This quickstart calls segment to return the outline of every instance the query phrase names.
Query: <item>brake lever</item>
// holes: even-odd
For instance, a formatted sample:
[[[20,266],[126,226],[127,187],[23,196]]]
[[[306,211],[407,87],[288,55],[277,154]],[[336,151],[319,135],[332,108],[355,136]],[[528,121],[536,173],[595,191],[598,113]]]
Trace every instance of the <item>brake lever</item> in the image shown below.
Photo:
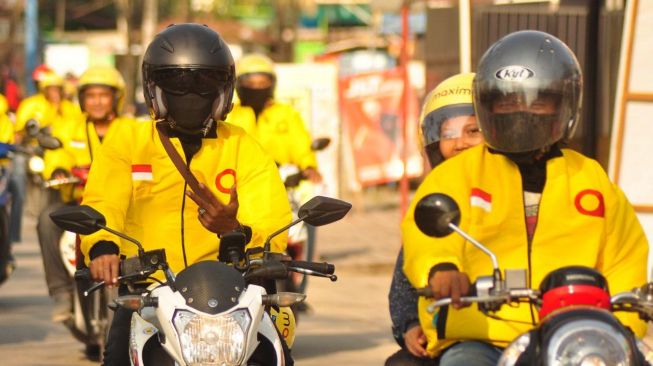
[[[157,270],[141,270],[141,271],[129,274],[122,276],[118,276],[116,280],[117,283],[126,282],[135,279],[144,278],[150,275]],[[93,292],[105,286],[105,280],[98,282],[91,286],[91,287],[84,291],[84,296],[87,297]]]
[[[333,282],[337,281],[338,277],[334,274],[326,274],[306,269],[294,267],[287,267],[288,270],[295,272],[319,277],[323,277],[328,278]]]

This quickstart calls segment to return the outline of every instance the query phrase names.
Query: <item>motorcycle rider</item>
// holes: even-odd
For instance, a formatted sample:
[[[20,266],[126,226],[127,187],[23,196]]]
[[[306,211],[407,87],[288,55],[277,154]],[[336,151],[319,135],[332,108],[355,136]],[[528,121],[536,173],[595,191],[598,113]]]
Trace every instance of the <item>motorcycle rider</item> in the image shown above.
[[[290,209],[275,165],[255,141],[240,128],[223,122],[230,110],[235,80],[234,62],[226,44],[218,34],[206,26],[197,24],[179,24],[169,26],[155,37],[146,50],[142,66],[145,99],[154,121],[137,122],[120,126],[120,130],[105,139],[90,172],[82,203],[93,207],[106,217],[107,226],[130,235],[141,242],[146,250],[165,247],[168,262],[175,273],[198,261],[217,258],[221,235],[234,231],[251,232],[250,246],[262,246],[268,234],[290,222]],[[93,278],[114,286],[118,275],[119,255],[136,256],[137,247],[107,232],[101,231],[82,238],[81,249],[87,260]],[[132,311],[118,307],[109,332],[104,361],[106,365],[129,365],[129,331]],[[282,234],[272,240],[272,251],[283,252],[288,235]],[[196,186],[193,176],[200,182]]]
[[[16,266],[12,252],[11,243],[7,234],[8,227],[6,222],[3,222],[2,232],[0,239],[0,284],[4,282],[14,270]],[[4,95],[0,94],[0,144],[12,144],[14,141],[13,124],[8,116],[9,110],[9,104]],[[0,146],[0,155],[3,156],[0,160],[0,167],[3,171],[3,174],[7,174],[5,170],[10,163],[6,156],[8,150],[6,146]],[[0,209],[7,210],[6,205],[3,204]],[[7,215],[6,211],[2,216],[6,221]]]
[[[92,66],[81,75],[79,82],[78,99],[83,114],[78,121],[69,124],[65,130],[57,132],[55,136],[62,142],[62,148],[53,151],[45,157],[45,165],[44,176],[53,179],[65,178],[70,175],[71,168],[90,165],[99,150],[102,140],[114,132],[117,124],[130,122],[131,118],[119,115],[124,101],[124,81],[119,71],[112,67],[104,66]],[[37,230],[42,256],[48,292],[55,302],[50,316],[54,322],[64,322],[72,316],[73,294],[73,282],[63,262],[59,245],[63,231],[51,221],[48,215],[66,204],[74,204],[81,192],[76,192],[70,187],[62,187],[60,198],[50,203],[38,216]]]
[[[276,84],[276,75],[273,61],[264,55],[260,54],[248,54],[239,59],[236,66],[236,90],[239,101],[230,113],[227,121],[241,127],[256,139],[277,164],[295,164],[302,170],[303,175],[311,181],[316,183],[321,181],[321,176],[318,171],[315,154],[311,149],[311,139],[300,114],[294,107],[274,100],[274,91]]]
[[[68,128],[68,124],[78,120],[80,114],[79,107],[67,100],[63,96],[63,78],[43,64],[33,71],[32,77],[38,86],[38,93],[21,101],[16,113],[15,134],[15,143],[22,143],[29,135],[28,129],[47,129],[53,134],[57,134]],[[12,242],[20,242],[23,205],[26,192],[27,178],[27,157],[23,154],[15,154],[13,160],[13,169],[10,184],[10,191],[12,195],[12,201],[10,223],[10,238]],[[44,158],[52,152],[47,150],[44,153]]]
[[[488,317],[474,307],[464,307],[459,299],[470,290],[470,279],[493,272],[489,258],[456,235],[435,239],[420,232],[414,221],[415,204],[427,194],[437,192],[449,194],[459,205],[461,213],[460,227],[492,250],[505,268],[528,268],[528,287],[536,286],[552,270],[569,265],[581,265],[594,268],[605,276],[613,293],[629,290],[645,282],[648,243],[632,207],[620,189],[612,183],[597,162],[562,146],[574,134],[581,102],[582,77],[580,67],[572,51],[561,41],[546,33],[535,31],[519,31],[508,35],[493,44],[480,60],[473,86],[474,107],[486,143],[472,148],[433,169],[417,190],[412,204],[402,222],[402,236],[405,254],[404,272],[414,287],[430,286],[435,298],[452,297],[452,306],[440,310],[435,316],[425,311],[426,299],[419,299],[420,322],[428,339],[427,352],[432,357],[439,357],[439,365],[496,365],[503,348],[518,335],[532,328],[537,320],[532,304],[524,304],[502,308],[495,319]],[[617,314],[621,321],[641,337],[646,328],[635,314]]]
[[[457,155],[467,149],[483,142],[483,137],[478,126],[474,112],[472,97],[472,89],[473,73],[461,73],[448,78],[436,86],[426,97],[420,117],[419,140],[422,150],[432,169],[445,160]],[[433,360],[426,357],[426,338],[418,319],[418,296],[403,272],[403,248],[398,255],[389,294],[389,305],[393,328],[393,335],[402,348],[387,359],[385,365],[390,366],[428,365],[433,364]]]

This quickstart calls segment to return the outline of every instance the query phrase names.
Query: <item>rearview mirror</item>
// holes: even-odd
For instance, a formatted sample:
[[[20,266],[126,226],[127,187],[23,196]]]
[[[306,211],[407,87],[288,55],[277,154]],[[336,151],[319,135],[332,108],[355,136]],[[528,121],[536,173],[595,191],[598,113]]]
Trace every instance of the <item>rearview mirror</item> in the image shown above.
[[[316,151],[320,151],[324,149],[330,144],[331,140],[330,138],[326,137],[321,137],[323,138],[318,138],[312,141],[311,148],[311,150]]]
[[[460,219],[460,211],[456,202],[450,197],[444,194],[435,193],[424,197],[417,203],[414,214],[416,224],[420,230],[426,235],[433,237],[444,237],[448,235],[453,231],[448,224],[459,225]]]
[[[65,230],[84,235],[92,234],[102,228],[102,226],[106,226],[106,220],[104,216],[90,206],[80,205],[82,206],[65,206],[51,213],[50,217],[56,225]]]
[[[52,150],[58,149],[58,148],[62,147],[62,144],[60,140],[50,135],[42,134],[38,134],[37,137],[37,141],[39,145],[45,149]]]
[[[298,212],[298,217],[303,218],[304,222],[314,226],[322,226],[339,220],[345,216],[348,213],[352,206],[350,203],[340,200],[328,197],[320,196],[316,196],[301,206]]]

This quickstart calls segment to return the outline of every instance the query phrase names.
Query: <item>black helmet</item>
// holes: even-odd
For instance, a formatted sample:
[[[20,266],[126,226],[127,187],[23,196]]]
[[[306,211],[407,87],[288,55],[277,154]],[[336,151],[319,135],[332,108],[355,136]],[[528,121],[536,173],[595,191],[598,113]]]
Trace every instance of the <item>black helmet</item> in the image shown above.
[[[234,63],[230,50],[219,34],[204,25],[196,24],[171,25],[157,35],[149,45],[145,53],[142,66],[144,97],[153,119],[166,119],[172,128],[186,134],[207,133],[214,121],[224,120],[231,108],[235,81],[235,70]]]
[[[522,153],[540,150],[561,140],[569,139],[574,133],[581,104],[582,90],[582,76],[579,64],[573,53],[562,41],[547,33],[536,31],[519,31],[508,35],[493,44],[481,58],[473,85],[473,95],[477,118],[487,144],[493,149],[508,153]]]

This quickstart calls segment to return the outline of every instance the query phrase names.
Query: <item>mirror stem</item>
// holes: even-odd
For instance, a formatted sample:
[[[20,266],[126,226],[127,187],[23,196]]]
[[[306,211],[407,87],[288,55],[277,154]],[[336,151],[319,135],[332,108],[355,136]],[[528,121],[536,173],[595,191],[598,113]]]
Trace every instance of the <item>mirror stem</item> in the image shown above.
[[[139,257],[140,257],[144,254],[144,250],[140,242],[124,234],[114,230],[104,225],[98,223],[97,226],[117,236],[133,243],[137,245],[138,249]]]
[[[448,226],[450,229],[456,232],[470,242],[476,247],[488,255],[491,259],[495,274],[498,273],[501,278],[498,262],[496,255],[482,244],[467,234],[462,230],[452,223],[449,223]]]
[[[267,238],[265,243],[264,246],[264,252],[269,254],[270,250],[270,245],[271,239],[290,228],[291,227],[302,221],[307,217],[305,216],[301,217],[300,217],[284,227],[274,232]]]

